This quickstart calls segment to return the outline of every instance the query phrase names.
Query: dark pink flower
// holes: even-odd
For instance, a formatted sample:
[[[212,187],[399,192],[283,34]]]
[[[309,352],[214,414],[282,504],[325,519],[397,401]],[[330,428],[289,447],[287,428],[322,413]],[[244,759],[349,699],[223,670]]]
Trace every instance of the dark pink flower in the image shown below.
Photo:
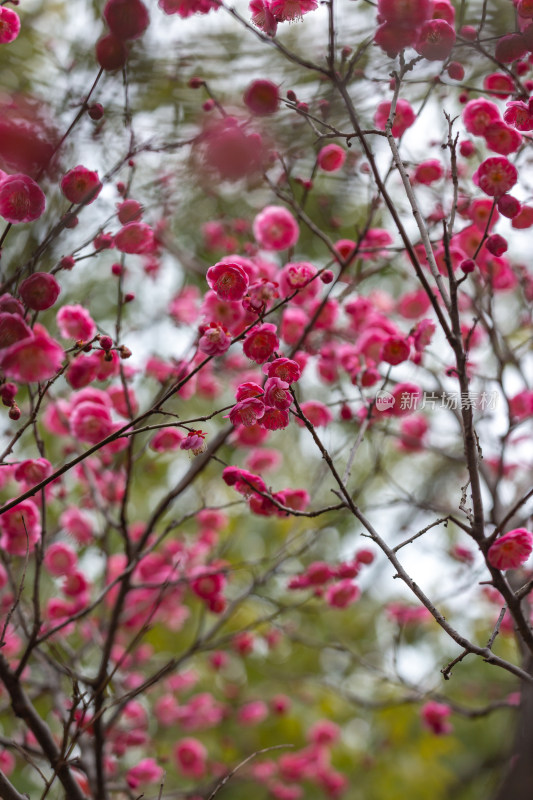
[[[52,274],[41,272],[36,272],[20,283],[19,294],[26,306],[33,310],[45,310],[54,305],[61,291],[59,284]]]
[[[24,321],[22,317],[17,313],[11,313],[0,311],[0,351],[4,350],[17,342],[27,338],[32,338],[33,334],[32,330]]]
[[[9,43],[15,40],[19,34],[21,25],[19,16],[12,10],[2,6],[0,9],[0,44]]]
[[[279,346],[279,340],[276,334],[276,326],[271,323],[264,323],[251,329],[246,335],[243,344],[243,351],[246,356],[258,364],[264,363],[274,352]]]
[[[219,262],[208,269],[206,277],[209,286],[216,294],[219,299],[223,300],[236,301],[241,300],[244,296],[248,287],[249,281],[248,275],[242,266],[238,263],[224,262]]]
[[[263,416],[265,409],[264,403],[259,398],[248,398],[236,404],[225,418],[229,418],[233,425],[243,425],[247,427],[253,426]]]
[[[489,149],[501,155],[508,155],[518,150],[522,143],[522,137],[516,129],[498,120],[486,126],[484,133],[485,140]]]
[[[444,172],[441,162],[436,159],[430,159],[419,164],[416,168],[413,177],[411,181],[425,185],[430,185],[441,178],[443,176]]]
[[[103,11],[103,16],[112,33],[118,38],[122,40],[131,40],[139,38],[144,32],[149,24],[149,17],[148,10],[140,0],[107,0],[106,4]]]
[[[61,181],[61,190],[68,201],[74,204],[79,204],[83,203],[88,204],[95,201],[102,188],[97,171],[91,171],[82,165],[78,165],[66,173]]]
[[[32,551],[40,537],[41,533],[40,512],[34,501],[28,499],[22,501],[0,516],[0,546],[8,553],[15,555],[25,555],[27,551]]]
[[[316,9],[318,6],[318,0],[271,0],[270,7],[275,18],[279,21],[290,21],[301,20],[304,14]]]
[[[286,428],[289,424],[290,419],[288,410],[276,408],[277,407],[267,407],[265,412],[259,423],[263,429],[272,431]]]
[[[400,98],[397,102],[392,128],[392,135],[399,138],[415,121],[415,113],[408,101]],[[390,112],[392,104],[390,101],[383,101],[378,104],[374,119],[375,124],[378,129],[385,130],[386,125]]]
[[[533,533],[523,528],[518,528],[510,531],[499,538],[491,545],[488,551],[487,558],[491,566],[501,570],[514,569],[519,567],[527,561],[533,549]]]
[[[515,185],[518,179],[518,173],[516,167],[504,157],[490,157],[481,163],[478,169],[473,176],[473,181],[489,196],[497,198],[506,193]]]
[[[45,196],[41,189],[33,179],[23,174],[12,174],[0,182],[0,215],[8,222],[13,224],[30,222],[39,218],[44,212],[46,203]]]
[[[159,7],[168,15],[177,14],[182,18],[186,18],[195,14],[206,14],[213,9],[216,9],[220,6],[216,0],[158,0]]]
[[[327,426],[332,421],[333,416],[330,410],[322,402],[310,400],[300,404],[302,412],[306,418],[314,427]],[[298,425],[304,426],[303,422],[297,418]]]
[[[288,390],[289,384],[277,377],[267,378],[264,389],[264,401],[267,406],[274,407],[278,409],[285,410],[289,408],[293,401],[292,396]]]
[[[290,384],[299,380],[301,373],[301,369],[298,363],[292,359],[284,358],[279,358],[267,363],[263,367],[263,372],[270,378],[276,377]]]
[[[449,23],[442,19],[433,19],[424,22],[420,30],[418,39],[415,48],[418,53],[429,60],[445,60],[449,55],[455,43],[456,36],[453,28]]]
[[[265,116],[274,113],[278,110],[280,102],[279,87],[269,80],[254,80],[246,89],[243,99],[245,104],[252,113],[258,116]]]
[[[424,726],[437,735],[442,735],[451,733],[453,729],[450,723],[447,721],[452,712],[451,708],[447,705],[433,701],[430,701],[421,708],[421,715]]]
[[[272,11],[271,7],[270,0],[251,0],[249,7],[252,17],[252,23],[262,30],[268,35],[273,37],[276,34],[278,22]]]
[[[126,775],[126,781],[131,789],[136,789],[140,784],[156,783],[160,781],[164,774],[164,769],[155,762],[154,758],[144,758],[135,766],[130,768]]]
[[[212,356],[220,355],[226,352],[230,346],[232,339],[227,330],[219,323],[213,322],[204,328],[200,337],[198,345],[199,350],[207,355]]]
[[[488,125],[500,119],[500,112],[498,106],[494,103],[488,100],[483,98],[471,100],[464,107],[462,116],[465,127],[468,132],[475,135],[483,135],[485,130]]]
[[[384,341],[381,349],[380,360],[392,365],[396,365],[405,361],[408,360],[410,353],[410,345],[408,340],[400,336],[391,336]]]
[[[200,430],[194,430],[189,432],[187,436],[180,442],[179,447],[183,450],[190,450],[195,455],[199,455],[205,451],[207,447],[207,443],[205,441],[206,434]]]
[[[326,601],[330,606],[338,608],[345,608],[353,603],[359,598],[361,593],[358,586],[348,579],[344,579],[332,585],[327,588],[325,597]]]

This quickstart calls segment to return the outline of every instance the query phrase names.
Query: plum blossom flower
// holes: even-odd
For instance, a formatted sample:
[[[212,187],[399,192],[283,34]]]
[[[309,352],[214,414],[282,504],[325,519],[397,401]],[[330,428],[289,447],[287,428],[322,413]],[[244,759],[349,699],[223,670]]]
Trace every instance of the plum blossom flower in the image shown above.
[[[225,418],[229,418],[233,425],[237,425],[241,424],[247,427],[253,426],[264,415],[265,409],[264,403],[259,398],[249,398],[239,402],[233,407],[228,415],[225,415]]]
[[[252,23],[262,30],[268,35],[273,37],[276,34],[278,22],[272,11],[271,7],[270,0],[251,0],[249,7],[252,17]]]
[[[288,410],[272,407],[267,407],[259,423],[264,430],[277,430],[286,428],[289,424],[289,414]]]
[[[156,783],[161,780],[164,774],[164,769],[155,762],[154,758],[147,758],[141,760],[137,765],[129,769],[126,775],[126,781],[131,789],[135,789],[141,784],[152,783]]]
[[[66,173],[61,181],[61,190],[68,201],[74,204],[89,204],[95,201],[102,188],[97,171],[91,171],[82,165],[78,165]]]
[[[533,549],[533,533],[523,528],[519,528],[510,531],[499,538],[490,546],[487,556],[489,563],[494,567],[501,570],[516,569],[526,562],[530,555]]]
[[[259,364],[265,363],[279,346],[279,340],[276,334],[276,326],[271,323],[264,323],[251,329],[244,338],[243,347],[244,354],[249,358]]]
[[[258,116],[265,116],[276,112],[279,108],[280,100],[279,88],[276,84],[267,80],[254,80],[247,88],[244,94],[243,100],[248,109],[254,114]]]
[[[108,408],[100,403],[88,401],[85,401],[78,404],[73,410],[70,417],[70,427],[72,435],[80,441],[95,444],[99,442],[111,434],[113,426],[110,413]]]
[[[36,336],[26,337],[7,348],[0,357],[0,365],[6,376],[22,383],[37,382],[46,380],[54,376],[62,364],[64,353],[62,348],[55,340],[48,336],[41,326],[35,325]]]
[[[28,549],[31,553],[41,534],[40,514],[37,505],[31,500],[27,499],[22,501],[4,513],[0,518],[0,546],[7,552],[13,555],[25,555]]]
[[[174,756],[179,770],[187,777],[200,778],[204,776],[206,769],[207,751],[203,744],[198,740],[192,737],[187,737],[180,740],[174,748]]]
[[[206,277],[209,286],[216,294],[219,299],[224,300],[236,301],[241,300],[244,296],[248,287],[249,281],[248,275],[242,266],[238,263],[224,262],[219,262],[208,269]]]
[[[316,9],[318,6],[318,0],[271,0],[270,7],[275,18],[279,21],[290,21],[301,20],[304,14]]]
[[[453,710],[447,705],[433,701],[429,701],[422,708],[420,713],[424,726],[436,735],[443,735],[451,733],[453,729],[450,723],[447,721]]]
[[[16,39],[20,31],[21,24],[18,14],[12,10],[2,6],[0,9],[0,44],[10,43]]]
[[[183,450],[190,450],[194,455],[198,455],[204,452],[207,448],[207,444],[205,441],[206,434],[200,430],[194,430],[189,432],[187,436],[180,442],[179,447]]]
[[[516,168],[507,158],[497,156],[485,159],[480,165],[478,169],[473,176],[473,182],[489,196],[498,198],[502,195],[507,193],[516,183],[518,179],[518,173]]]
[[[344,579],[332,585],[327,588],[325,598],[327,603],[331,606],[337,608],[345,608],[353,603],[359,598],[361,593],[358,586],[348,579]]]
[[[346,151],[341,147],[334,143],[326,145],[319,151],[317,158],[317,164],[320,169],[327,172],[334,172],[340,169],[343,165],[346,159]]]
[[[255,218],[253,225],[253,230],[254,236],[259,246],[266,250],[275,251],[287,249],[294,246],[298,240],[299,236],[299,227],[293,215],[285,207],[272,205],[264,208]]]
[[[220,355],[226,352],[230,347],[232,339],[225,327],[219,323],[215,322],[211,322],[207,327],[202,326],[200,330],[201,334],[198,345],[199,350],[207,355],[212,356]]]
[[[400,98],[397,102],[392,128],[392,135],[399,138],[414,122],[416,118],[414,110],[408,101]],[[390,101],[383,101],[378,104],[374,119],[377,128],[384,131],[390,112],[392,104]]]
[[[415,48],[418,53],[427,59],[433,61],[446,59],[450,53],[455,43],[456,36],[453,28],[449,23],[442,19],[433,19],[425,21],[421,27]]]
[[[96,326],[92,318],[87,310],[82,306],[77,304],[62,306],[57,313],[56,320],[61,336],[66,339],[73,338],[71,339],[86,341],[92,338],[96,332]]]
[[[152,251],[154,246],[154,233],[152,229],[148,224],[141,222],[130,222],[123,226],[114,237],[114,244],[119,251],[129,254],[144,254]]]
[[[220,6],[216,0],[159,0],[158,5],[167,15],[177,14],[184,19],[195,14],[206,14],[213,9],[217,9]]]
[[[184,438],[184,434],[176,428],[168,427],[170,428],[163,429],[154,434],[150,442],[149,447],[156,452],[168,452],[179,448],[181,442]]]
[[[468,132],[474,135],[483,135],[488,125],[500,119],[500,112],[498,106],[494,103],[483,98],[471,100],[465,105],[462,116],[465,127]],[[505,121],[510,122],[507,118]]]
[[[0,181],[0,214],[7,222],[14,224],[30,222],[39,218],[44,213],[46,202],[45,195],[35,181],[27,175],[21,174],[12,174]],[[2,11],[8,10],[2,7]]]
[[[267,363],[263,367],[263,372],[270,378],[276,377],[290,384],[299,380],[301,373],[301,367],[296,361],[286,358],[279,358]]]
[[[59,284],[53,275],[43,272],[36,272],[21,282],[19,289],[19,294],[26,306],[31,309],[39,311],[48,309],[56,302],[61,290]]]

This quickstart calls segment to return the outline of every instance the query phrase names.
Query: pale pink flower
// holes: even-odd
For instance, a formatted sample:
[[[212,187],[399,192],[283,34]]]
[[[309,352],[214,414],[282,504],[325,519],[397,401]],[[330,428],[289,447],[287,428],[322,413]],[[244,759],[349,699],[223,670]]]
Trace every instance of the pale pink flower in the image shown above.
[[[72,435],[80,441],[95,444],[109,436],[112,431],[113,425],[109,409],[99,403],[89,401],[85,401],[76,406],[72,411],[70,418],[70,427]]]
[[[56,316],[56,320],[61,336],[66,339],[73,338],[71,339],[86,341],[92,339],[96,332],[96,326],[88,311],[82,305],[66,305],[59,309]]]
[[[533,533],[523,528],[519,528],[508,532],[496,540],[490,547],[488,551],[487,558],[491,566],[501,570],[516,569],[527,561],[533,549]]]
[[[287,249],[294,246],[298,240],[299,236],[299,231],[298,224],[292,214],[285,207],[279,206],[266,206],[256,217],[253,224],[253,232],[256,240],[260,247],[266,250],[276,251]]]

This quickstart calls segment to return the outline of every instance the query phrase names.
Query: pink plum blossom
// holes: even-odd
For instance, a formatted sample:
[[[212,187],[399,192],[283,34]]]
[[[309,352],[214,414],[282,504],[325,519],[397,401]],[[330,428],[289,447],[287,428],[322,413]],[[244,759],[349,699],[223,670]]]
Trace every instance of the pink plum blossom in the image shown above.
[[[487,556],[489,563],[494,567],[501,570],[516,569],[526,562],[530,555],[533,549],[533,533],[523,528],[519,528],[510,531],[499,538],[490,546]]]
[[[298,225],[293,215],[285,207],[279,206],[267,206],[256,216],[253,225],[253,232],[256,240],[260,247],[266,250],[275,251],[283,250],[293,247],[299,239],[299,230]]]

